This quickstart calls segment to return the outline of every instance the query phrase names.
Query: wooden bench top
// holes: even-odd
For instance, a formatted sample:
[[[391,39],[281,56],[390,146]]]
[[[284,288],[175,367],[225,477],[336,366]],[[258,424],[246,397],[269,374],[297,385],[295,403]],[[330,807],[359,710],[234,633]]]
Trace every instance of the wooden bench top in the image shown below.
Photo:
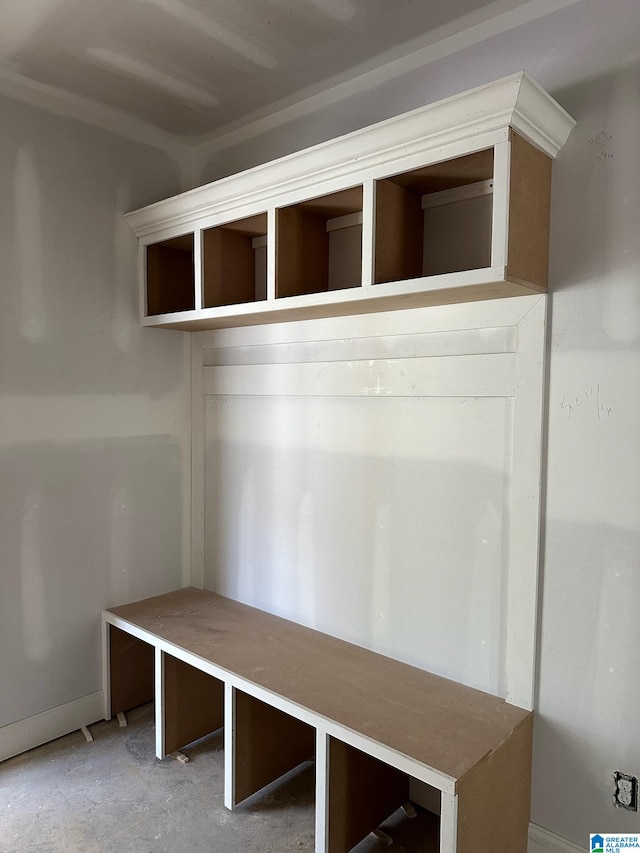
[[[206,590],[185,589],[114,608],[107,611],[146,632],[342,726],[348,728],[459,781],[482,759],[489,755],[531,716],[531,712],[506,703],[503,699],[400,662]]]

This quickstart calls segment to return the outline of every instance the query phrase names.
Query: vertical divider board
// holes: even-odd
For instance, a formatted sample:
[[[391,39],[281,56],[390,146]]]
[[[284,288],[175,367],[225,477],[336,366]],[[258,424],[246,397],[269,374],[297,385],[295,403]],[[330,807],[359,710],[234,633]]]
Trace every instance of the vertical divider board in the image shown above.
[[[233,804],[237,804],[315,755],[315,731],[313,727],[239,690],[235,690],[235,726],[233,742]]]
[[[379,180],[376,185],[374,282],[377,283],[416,278],[422,275],[422,216],[421,199],[419,195],[389,180]]]

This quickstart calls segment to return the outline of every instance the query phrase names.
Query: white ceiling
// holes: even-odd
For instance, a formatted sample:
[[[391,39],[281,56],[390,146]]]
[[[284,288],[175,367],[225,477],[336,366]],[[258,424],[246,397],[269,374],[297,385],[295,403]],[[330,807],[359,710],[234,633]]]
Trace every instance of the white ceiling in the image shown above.
[[[286,102],[291,102],[358,71],[371,70],[434,40],[434,34],[450,35],[498,15],[533,4],[529,0],[299,0],[0,0],[0,80],[48,96],[126,117],[194,144]]]

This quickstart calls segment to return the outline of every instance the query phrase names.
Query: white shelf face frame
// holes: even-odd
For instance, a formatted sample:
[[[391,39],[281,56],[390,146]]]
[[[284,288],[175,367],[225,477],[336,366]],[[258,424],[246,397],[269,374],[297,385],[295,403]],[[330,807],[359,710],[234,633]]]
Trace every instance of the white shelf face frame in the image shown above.
[[[147,316],[145,294],[141,294],[141,321],[143,325],[191,328],[193,322],[228,325],[234,321],[247,323],[252,312],[263,313],[258,322],[273,322],[271,303],[274,298],[275,257],[273,211],[362,184],[363,193],[362,285],[353,289],[346,302],[372,297],[361,294],[373,280],[375,181],[494,147],[494,206],[492,224],[491,267],[493,274],[480,282],[504,282],[507,258],[509,183],[509,137],[512,128],[550,157],[554,157],[575,124],[565,111],[524,74],[520,73],[496,82],[238,174],[127,215],[128,222],[144,246],[267,212],[269,224],[267,299],[255,305],[197,309],[201,301],[201,256],[196,265],[196,309]],[[307,295],[279,298],[277,308],[284,313],[298,304],[301,309],[318,304]],[[420,290],[433,292],[453,286],[435,275],[421,280]],[[309,296],[323,296],[333,305],[362,310],[355,305],[347,305],[334,292]],[[461,289],[476,282],[464,280],[466,272],[458,273]],[[364,310],[387,310],[372,303]],[[144,289],[144,270],[140,267],[141,288]],[[376,285],[375,296],[382,296]]]
[[[505,282],[507,249],[509,188],[509,142],[508,129],[492,135],[490,146],[485,138],[477,148],[466,147],[460,152],[437,150],[428,162],[417,156],[399,159],[378,169],[362,181],[363,193],[362,280],[360,286],[337,291],[322,292],[275,298],[275,218],[277,209],[321,197],[310,192],[318,187],[300,189],[296,195],[273,199],[274,203],[267,211],[269,222],[267,238],[267,299],[259,301],[151,315],[143,314],[140,322],[145,326],[170,326],[197,329],[198,323],[209,325],[217,321],[227,325],[235,321],[239,323],[255,314],[261,314],[260,322],[269,322],[288,311],[324,305],[342,305],[356,308],[360,300],[371,300],[366,310],[386,310],[375,305],[380,300],[442,291]],[[377,181],[484,150],[494,148],[494,161],[491,266],[397,281],[373,284],[375,247],[375,197]],[[220,213],[199,223],[195,231],[175,233],[174,229],[142,238],[141,243],[143,247],[187,233],[194,233],[194,251],[198,258],[195,269],[196,281],[196,297],[202,293],[202,230],[237,220],[236,210],[233,217]],[[353,176],[336,187],[327,188],[323,185],[322,196],[354,186]],[[262,208],[244,210],[243,219],[264,212]],[[145,273],[140,270],[141,301],[145,299]],[[532,289],[522,287],[522,294],[531,293]]]

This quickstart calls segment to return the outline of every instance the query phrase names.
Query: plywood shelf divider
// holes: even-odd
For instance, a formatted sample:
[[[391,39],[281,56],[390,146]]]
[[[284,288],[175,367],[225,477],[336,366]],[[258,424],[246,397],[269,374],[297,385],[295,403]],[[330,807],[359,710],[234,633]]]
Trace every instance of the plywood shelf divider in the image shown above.
[[[522,72],[448,99],[133,212],[126,217],[147,251],[140,282],[143,325],[193,330],[407,308],[404,283],[421,279],[411,304],[424,305],[543,292],[547,286],[551,164],[575,123],[556,102]],[[491,270],[490,287],[469,294],[463,275],[474,270]],[[451,286],[442,287],[438,276],[453,273],[461,275]],[[202,233],[202,264],[193,245],[193,234]],[[395,290],[383,294],[368,286],[393,282]],[[200,299],[200,266],[203,279]]]

